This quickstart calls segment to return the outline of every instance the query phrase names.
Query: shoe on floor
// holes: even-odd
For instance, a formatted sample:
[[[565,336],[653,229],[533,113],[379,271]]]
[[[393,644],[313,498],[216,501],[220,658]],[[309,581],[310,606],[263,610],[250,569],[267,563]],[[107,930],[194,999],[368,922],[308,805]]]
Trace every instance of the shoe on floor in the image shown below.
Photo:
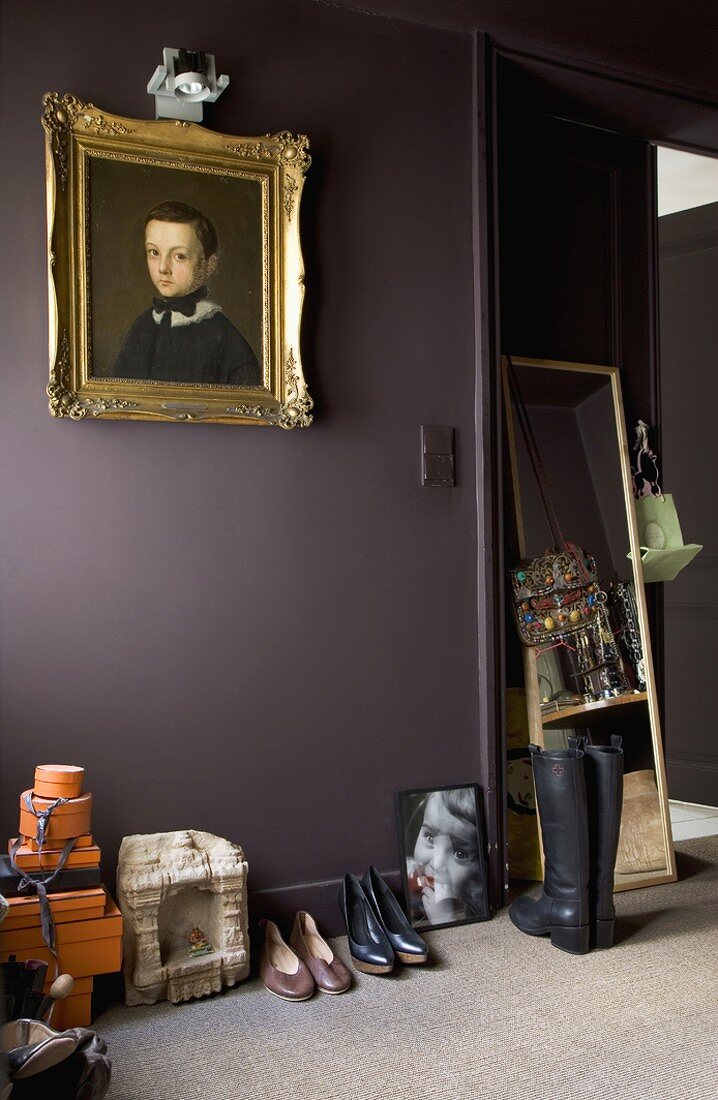
[[[353,964],[357,970],[371,974],[388,974],[393,970],[395,958],[392,947],[358,879],[355,875],[349,873],[345,875],[340,898],[340,904],[347,929],[349,949]]]
[[[272,920],[259,921],[265,932],[265,938],[260,957],[259,976],[267,990],[276,996],[288,1001],[302,1001],[311,997],[314,990],[314,980],[307,966],[283,939],[278,927]]]
[[[374,866],[371,866],[362,879],[362,885],[375,913],[387,936],[397,958],[406,965],[416,965],[426,963],[428,956],[428,946],[421,936],[413,929],[391,889]]]
[[[351,974],[342,961],[338,959],[328,944],[319,933],[315,920],[307,911],[299,911],[296,915],[290,939],[291,946],[306,965],[310,972],[318,989],[329,994],[341,994],[351,986]]]

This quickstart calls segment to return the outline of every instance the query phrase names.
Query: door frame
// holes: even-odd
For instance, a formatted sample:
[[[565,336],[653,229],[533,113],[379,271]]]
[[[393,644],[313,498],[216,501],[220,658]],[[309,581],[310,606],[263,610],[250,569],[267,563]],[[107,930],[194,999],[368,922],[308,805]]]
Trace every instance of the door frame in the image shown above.
[[[663,82],[604,71],[556,53],[530,51],[510,39],[495,37],[478,30],[474,32],[473,213],[476,372],[475,397],[477,527],[477,575],[479,772],[484,778],[491,905],[499,907],[507,902],[508,868],[505,719],[504,544],[502,524],[503,506],[502,462],[503,438],[500,374],[500,330],[498,204],[498,98],[501,61],[516,67],[544,96],[546,112],[579,124],[597,127],[643,141],[718,158],[718,102]],[[652,222],[650,323],[654,334],[654,382],[651,413],[660,427],[660,360],[658,344],[657,223],[655,183],[647,202]],[[653,626],[663,633],[662,591],[658,592]],[[662,655],[662,644],[654,647]],[[657,674],[661,680],[659,655]]]

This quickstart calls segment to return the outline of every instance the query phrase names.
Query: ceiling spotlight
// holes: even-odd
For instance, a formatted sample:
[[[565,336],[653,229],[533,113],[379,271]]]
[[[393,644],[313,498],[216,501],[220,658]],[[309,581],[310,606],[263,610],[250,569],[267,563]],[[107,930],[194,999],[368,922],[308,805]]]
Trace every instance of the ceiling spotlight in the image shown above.
[[[163,64],[157,68],[147,87],[148,93],[155,96],[156,106],[155,117],[197,122],[203,122],[203,102],[214,103],[229,84],[229,78],[226,74],[217,78],[214,55],[201,52],[165,47],[163,51]]]

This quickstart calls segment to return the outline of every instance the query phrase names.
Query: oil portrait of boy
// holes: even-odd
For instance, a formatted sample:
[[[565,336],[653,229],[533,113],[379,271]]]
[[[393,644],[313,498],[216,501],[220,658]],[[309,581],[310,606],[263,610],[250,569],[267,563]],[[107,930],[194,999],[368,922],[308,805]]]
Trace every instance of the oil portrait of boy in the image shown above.
[[[258,385],[261,380],[260,365],[250,345],[211,297],[208,284],[218,265],[218,237],[212,222],[197,208],[179,201],[164,201],[154,206],[145,217],[144,245],[148,272],[155,292],[151,306],[134,321],[124,340],[112,372],[113,377],[162,382],[227,385]]]
[[[193,389],[194,398],[227,388],[260,389],[267,386],[271,340],[269,244],[267,195],[261,180],[249,175],[226,175],[99,159],[91,161],[89,243],[90,305],[89,375],[95,379],[128,383],[127,393],[157,391],[167,400]]]

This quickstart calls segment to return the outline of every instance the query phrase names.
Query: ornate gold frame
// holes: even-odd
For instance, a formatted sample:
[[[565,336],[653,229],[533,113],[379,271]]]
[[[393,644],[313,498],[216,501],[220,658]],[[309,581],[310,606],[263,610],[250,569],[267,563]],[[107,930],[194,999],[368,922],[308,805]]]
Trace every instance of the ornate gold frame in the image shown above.
[[[260,137],[231,137],[185,122],[133,120],[111,115],[68,94],[49,93],[43,98],[46,154],[50,382],[47,388],[51,415],[75,420],[104,417],[197,422],[259,424],[291,429],[311,424],[313,404],[302,373],[299,339],[304,287],[304,272],[299,233],[299,207],[306,171],[311,163],[307,137],[286,132]],[[217,175],[248,176],[261,182],[264,215],[262,227],[265,307],[263,314],[265,347],[263,387],[181,384],[94,376],[92,368],[90,278],[90,165],[93,157],[146,165],[168,166]]]

